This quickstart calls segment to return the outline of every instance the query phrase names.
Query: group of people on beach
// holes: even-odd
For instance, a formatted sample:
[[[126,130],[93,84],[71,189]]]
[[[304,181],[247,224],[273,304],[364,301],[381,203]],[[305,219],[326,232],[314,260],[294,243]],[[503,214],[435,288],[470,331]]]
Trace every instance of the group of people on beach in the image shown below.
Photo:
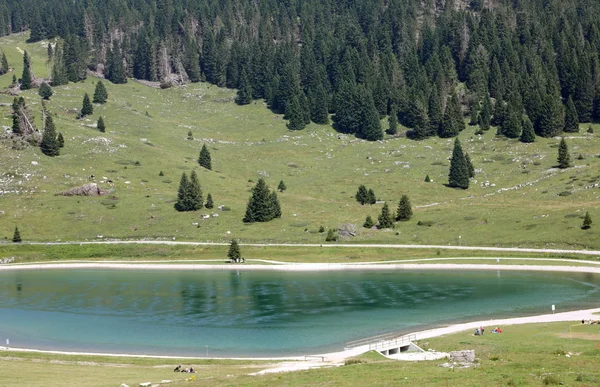
[[[186,368],[182,368],[182,365],[178,365],[174,370],[174,372],[194,373],[195,373],[193,367]]]
[[[483,335],[485,330],[486,329],[482,326],[478,328],[476,328],[474,335]],[[490,332],[495,333],[502,333],[502,329],[498,327],[496,327]]]

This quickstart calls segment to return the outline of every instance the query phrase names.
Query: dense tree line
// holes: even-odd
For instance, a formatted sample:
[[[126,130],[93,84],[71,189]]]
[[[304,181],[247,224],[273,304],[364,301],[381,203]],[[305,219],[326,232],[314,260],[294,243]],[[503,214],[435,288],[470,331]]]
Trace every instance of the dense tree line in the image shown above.
[[[464,128],[463,114],[470,111],[471,121],[484,130],[496,125],[498,135],[521,139],[529,120],[537,136],[552,137],[564,131],[579,131],[578,122],[600,121],[600,2],[585,0],[501,0],[492,2],[457,0],[438,1],[404,0],[377,1],[373,0],[344,1],[324,0],[285,1],[277,0],[90,0],[73,2],[64,0],[0,0],[0,35],[31,29],[30,42],[59,36],[63,39],[54,52],[53,86],[83,79],[86,67],[101,70],[113,83],[125,83],[128,76],[157,82],[175,78],[191,82],[204,81],[239,90],[236,101],[244,105],[255,99],[265,99],[272,110],[285,114],[289,129],[300,130],[309,122],[327,123],[331,112],[338,130],[372,140],[382,139],[383,133],[379,118],[390,116],[388,133],[395,134],[398,121],[412,129],[408,134],[417,139],[433,136],[454,137]],[[466,89],[456,86],[464,82]]]

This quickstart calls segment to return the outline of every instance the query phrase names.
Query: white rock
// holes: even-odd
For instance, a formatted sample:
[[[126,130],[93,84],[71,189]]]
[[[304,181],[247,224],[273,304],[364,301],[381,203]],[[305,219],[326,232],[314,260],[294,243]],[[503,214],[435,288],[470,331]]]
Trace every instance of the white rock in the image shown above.
[[[129,387],[127,384],[123,383],[119,386],[122,387]]]
[[[31,164],[35,166],[39,164],[37,161],[32,161]]]
[[[146,382],[144,383],[140,383],[139,386],[142,387],[149,387],[153,384],[150,382]]]
[[[159,383],[164,384],[168,384],[173,382],[170,380],[163,380]]]

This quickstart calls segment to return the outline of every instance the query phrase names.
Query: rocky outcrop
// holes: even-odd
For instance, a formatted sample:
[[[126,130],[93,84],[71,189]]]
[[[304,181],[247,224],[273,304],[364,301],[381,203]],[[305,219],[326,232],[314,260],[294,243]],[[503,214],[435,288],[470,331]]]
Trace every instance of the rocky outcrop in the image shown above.
[[[58,194],[58,195],[63,196],[100,196],[105,195],[108,191],[103,190],[95,183],[88,183],[80,187],[72,188],[68,190]]]

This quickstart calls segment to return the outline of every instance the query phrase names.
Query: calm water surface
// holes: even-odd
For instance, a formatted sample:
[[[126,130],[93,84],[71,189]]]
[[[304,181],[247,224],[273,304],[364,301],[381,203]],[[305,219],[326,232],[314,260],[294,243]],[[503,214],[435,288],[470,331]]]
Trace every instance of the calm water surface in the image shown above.
[[[278,356],[342,350],[345,342],[377,334],[395,331],[404,332],[453,322],[487,318],[505,318],[540,313],[549,313],[553,303],[559,311],[599,307],[600,276],[591,274],[494,271],[394,271],[271,272],[257,271],[170,271],[58,269],[54,270],[25,270],[0,272],[0,346],[9,338],[11,346],[61,350],[203,356],[225,356]]]

